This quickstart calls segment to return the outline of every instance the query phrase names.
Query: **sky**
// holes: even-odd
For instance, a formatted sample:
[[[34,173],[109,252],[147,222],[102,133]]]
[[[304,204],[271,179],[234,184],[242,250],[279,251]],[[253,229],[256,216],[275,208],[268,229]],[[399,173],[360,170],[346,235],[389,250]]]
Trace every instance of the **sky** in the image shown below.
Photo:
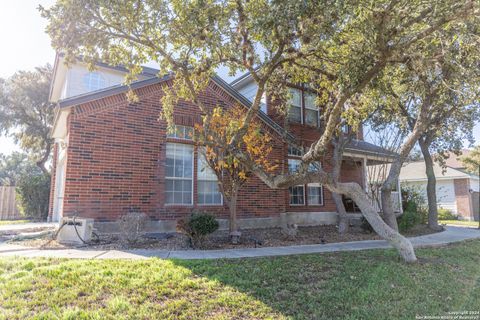
[[[0,77],[6,78],[12,75],[19,70],[33,70],[36,66],[40,66],[49,63],[53,65],[55,56],[55,52],[50,44],[50,38],[45,32],[46,20],[40,17],[38,9],[38,4],[48,8],[55,3],[55,0],[2,0],[0,6]],[[13,151],[18,150],[12,140],[4,137],[0,137],[0,153],[9,154]],[[480,144],[480,124],[475,127],[474,133],[476,140],[476,144]],[[226,76],[225,70],[221,70],[220,75]]]

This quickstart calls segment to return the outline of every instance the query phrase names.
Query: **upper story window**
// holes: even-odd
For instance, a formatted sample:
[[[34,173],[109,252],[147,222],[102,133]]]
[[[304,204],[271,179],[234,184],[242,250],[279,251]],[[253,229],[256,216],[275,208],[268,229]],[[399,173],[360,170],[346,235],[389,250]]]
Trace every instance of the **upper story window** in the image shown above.
[[[100,73],[96,72],[90,72],[86,74],[85,74],[83,78],[83,83],[85,88],[88,92],[93,91],[94,91],[107,87],[108,85],[106,80]]]
[[[180,125],[175,125],[174,128],[173,132],[167,132],[167,137],[169,138],[173,138],[187,140],[193,140],[194,128],[192,127]]]
[[[319,110],[315,103],[316,95],[312,93],[308,92],[304,90],[291,88],[290,91],[291,97],[289,103],[289,108],[288,117],[291,122],[302,123],[306,124],[310,126],[319,127]]]
[[[302,91],[297,89],[290,89],[291,98],[289,102],[289,110],[288,114],[289,120],[293,122],[302,123],[303,116],[302,109]]]
[[[304,152],[303,147],[297,147],[292,145],[288,145],[288,156],[292,156],[299,157],[303,156]]]

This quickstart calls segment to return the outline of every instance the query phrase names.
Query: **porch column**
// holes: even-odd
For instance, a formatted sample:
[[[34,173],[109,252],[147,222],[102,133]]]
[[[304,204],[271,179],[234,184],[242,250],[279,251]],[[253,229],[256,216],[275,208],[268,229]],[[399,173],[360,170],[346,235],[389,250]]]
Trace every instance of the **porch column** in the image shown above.
[[[367,158],[365,155],[362,159],[363,178],[364,182],[364,189],[367,194],[368,194],[369,190],[368,189],[368,177],[367,162]]]

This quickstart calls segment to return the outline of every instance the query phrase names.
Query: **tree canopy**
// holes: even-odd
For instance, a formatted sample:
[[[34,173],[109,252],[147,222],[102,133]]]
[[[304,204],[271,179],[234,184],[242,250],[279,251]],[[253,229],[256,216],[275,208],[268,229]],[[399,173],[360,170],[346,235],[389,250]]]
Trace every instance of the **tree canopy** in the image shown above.
[[[6,135],[12,137],[20,146],[36,163],[44,173],[48,173],[46,166],[48,160],[51,153],[53,142],[50,136],[50,131],[53,123],[54,111],[53,107],[49,102],[49,92],[52,73],[52,68],[48,64],[42,67],[38,67],[35,71],[20,71],[16,73],[11,77],[7,79],[0,79],[0,134]]]

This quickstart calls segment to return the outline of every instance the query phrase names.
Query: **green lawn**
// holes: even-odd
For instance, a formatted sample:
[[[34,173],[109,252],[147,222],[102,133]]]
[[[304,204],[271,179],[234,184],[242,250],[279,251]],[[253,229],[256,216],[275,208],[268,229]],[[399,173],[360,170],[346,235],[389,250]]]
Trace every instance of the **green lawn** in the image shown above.
[[[479,226],[479,222],[478,221],[474,221],[456,220],[439,220],[439,224],[448,224],[466,226],[470,226],[477,227]]]
[[[0,220],[0,225],[6,225],[15,224],[19,224],[31,222],[30,220]]]
[[[256,259],[193,261],[178,261],[153,259],[142,261],[108,260],[73,260],[6,258],[0,260],[0,319],[22,319],[32,317],[43,319],[57,318],[72,319],[92,318],[97,319],[206,319],[279,319],[283,318],[302,319],[415,319],[415,315],[443,315],[449,311],[480,311],[480,239],[442,248],[417,250],[420,262],[413,265],[402,264],[393,250],[383,250]]]

